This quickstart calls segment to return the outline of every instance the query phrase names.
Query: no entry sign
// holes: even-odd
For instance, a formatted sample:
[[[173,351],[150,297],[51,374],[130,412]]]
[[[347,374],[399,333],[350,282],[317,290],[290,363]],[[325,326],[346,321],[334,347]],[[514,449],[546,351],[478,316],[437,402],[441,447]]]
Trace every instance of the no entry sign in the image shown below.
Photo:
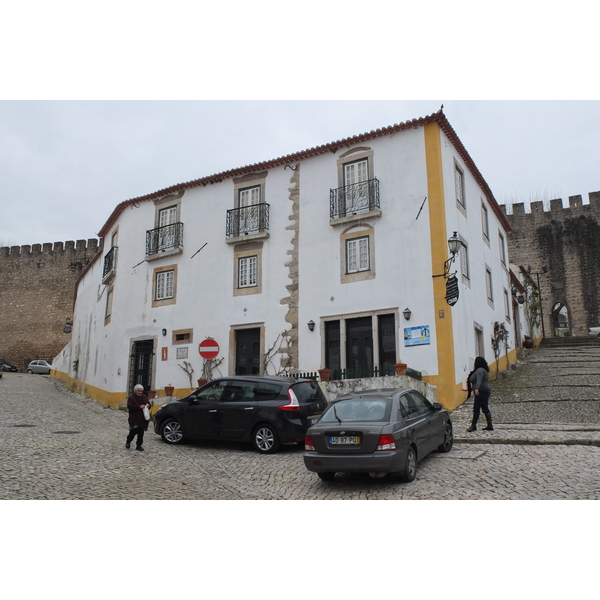
[[[219,345],[215,340],[211,339],[204,339],[199,345],[199,352],[201,357],[207,359],[212,359],[217,357],[219,353]]]

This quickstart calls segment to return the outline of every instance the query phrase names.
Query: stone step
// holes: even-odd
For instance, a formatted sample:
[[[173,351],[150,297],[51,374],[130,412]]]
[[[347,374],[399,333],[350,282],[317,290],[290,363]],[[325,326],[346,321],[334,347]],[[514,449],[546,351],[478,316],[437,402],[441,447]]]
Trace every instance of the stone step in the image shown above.
[[[568,337],[544,338],[541,343],[542,346],[555,348],[556,347],[590,346],[600,346],[600,337],[596,336],[584,336],[582,337]]]

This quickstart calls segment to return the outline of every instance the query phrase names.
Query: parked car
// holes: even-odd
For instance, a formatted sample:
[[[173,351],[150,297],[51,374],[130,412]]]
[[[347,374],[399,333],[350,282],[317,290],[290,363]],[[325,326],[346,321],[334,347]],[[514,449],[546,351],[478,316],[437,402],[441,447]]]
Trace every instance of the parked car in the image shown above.
[[[596,326],[598,327],[590,327],[588,330],[589,335],[594,336],[600,336],[600,326]]]
[[[10,372],[18,372],[18,368],[11,364],[7,362],[0,359],[1,371]]]
[[[27,368],[27,373],[32,374],[32,373],[39,374],[49,374],[52,367],[51,362],[44,360],[35,360],[30,362]]]
[[[264,454],[277,452],[284,443],[303,443],[307,429],[316,421],[327,405],[327,400],[317,383],[309,379],[249,375],[228,377],[211,381],[185,398],[172,401],[160,408],[154,416],[154,430],[166,443],[175,444],[185,440],[218,439],[251,442],[257,451]]]
[[[432,451],[449,452],[453,444],[453,430],[449,413],[438,403],[432,403],[414,389],[381,389],[347,394],[331,404],[316,424],[308,430],[305,440],[304,464],[309,471],[314,472],[323,480],[332,480],[337,472],[356,473],[367,473],[376,479],[392,473],[408,483],[416,478],[417,463]]]

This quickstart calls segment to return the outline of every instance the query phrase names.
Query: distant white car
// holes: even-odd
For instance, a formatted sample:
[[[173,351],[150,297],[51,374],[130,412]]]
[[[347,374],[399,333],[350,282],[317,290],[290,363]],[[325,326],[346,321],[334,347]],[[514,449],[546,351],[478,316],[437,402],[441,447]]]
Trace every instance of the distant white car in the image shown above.
[[[596,326],[598,327],[590,327],[588,331],[589,335],[592,336],[600,336],[600,326]]]
[[[49,361],[41,360],[35,360],[30,362],[27,368],[27,373],[32,374],[32,373],[39,374],[49,374],[51,370],[52,366]]]

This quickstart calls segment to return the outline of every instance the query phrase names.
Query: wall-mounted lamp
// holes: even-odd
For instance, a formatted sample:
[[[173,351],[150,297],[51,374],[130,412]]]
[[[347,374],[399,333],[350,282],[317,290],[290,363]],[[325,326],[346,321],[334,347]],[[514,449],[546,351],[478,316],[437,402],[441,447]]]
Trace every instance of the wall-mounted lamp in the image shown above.
[[[403,315],[404,317],[407,321],[410,320],[411,314],[412,314],[409,308],[407,308],[403,311]]]
[[[72,319],[68,318],[67,317],[65,325],[63,329],[63,333],[67,334],[71,333],[72,329],[73,323]]]
[[[441,277],[448,278],[450,273],[450,268],[462,246],[466,246],[465,245],[460,238],[457,233],[458,232],[453,232],[453,234],[448,240],[448,246],[450,255],[449,259],[444,262],[444,273],[439,275],[433,275],[433,277]]]
[[[307,324],[308,327],[311,332],[314,331],[315,327],[315,322],[312,320],[310,320]]]
[[[162,335],[165,336],[167,335],[167,330],[168,329],[164,328],[162,330]]]

